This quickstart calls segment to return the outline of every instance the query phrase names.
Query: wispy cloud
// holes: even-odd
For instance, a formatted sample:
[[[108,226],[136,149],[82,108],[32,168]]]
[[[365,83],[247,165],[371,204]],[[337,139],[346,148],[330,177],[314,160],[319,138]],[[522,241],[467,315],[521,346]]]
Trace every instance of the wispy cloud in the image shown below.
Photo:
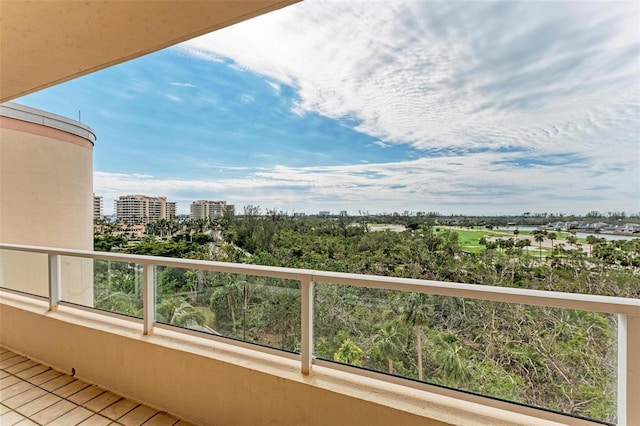
[[[640,157],[640,84],[640,35],[637,29],[640,4],[635,2],[338,2],[311,0],[184,43],[184,49],[229,58],[239,67],[295,88],[298,98],[291,110],[297,116],[314,113],[337,120],[356,120],[355,129],[379,140],[377,145],[406,144],[423,151],[454,149],[462,153],[504,149],[522,149],[529,156],[576,158],[588,150],[590,165],[612,162],[624,151],[626,159]]]
[[[281,87],[279,84],[269,81],[267,81],[267,83],[275,92],[279,94],[281,89]]]
[[[586,212],[600,205],[620,205],[619,195],[631,197],[638,192],[638,184],[633,179],[635,173],[628,159],[601,165],[604,170],[619,169],[618,173],[599,176],[599,190],[594,189],[589,176],[598,171],[584,165],[589,162],[583,158],[576,158],[557,167],[555,157],[529,157],[525,162],[516,154],[486,152],[467,156],[425,157],[409,161],[331,166],[290,167],[277,166],[255,170],[243,170],[244,175],[211,179],[174,179],[131,176],[96,171],[94,178],[96,190],[106,194],[121,194],[125,191],[166,194],[180,202],[183,211],[187,208],[195,193],[233,200],[238,205],[254,204],[291,210],[309,211],[350,208],[354,211],[364,209],[374,212],[395,211],[399,209],[422,210],[439,210],[445,213],[458,213],[462,208],[485,214],[540,210],[541,206],[553,206],[545,209],[557,212]],[[636,199],[628,198],[622,205],[632,211]]]
[[[196,88],[197,86],[193,84],[189,83],[176,82],[172,82],[171,85],[174,86],[189,88]]]

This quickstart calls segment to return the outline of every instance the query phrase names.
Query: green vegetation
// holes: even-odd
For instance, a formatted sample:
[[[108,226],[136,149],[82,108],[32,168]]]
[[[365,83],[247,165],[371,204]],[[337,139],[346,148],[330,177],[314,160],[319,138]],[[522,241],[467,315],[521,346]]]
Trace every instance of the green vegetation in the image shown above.
[[[549,408],[604,421],[615,421],[615,361],[616,317],[588,312],[533,307],[438,296],[316,283],[314,299],[314,354],[320,358]],[[406,231],[371,231],[368,218],[295,218],[273,211],[261,215],[260,208],[249,206],[241,217],[196,224],[182,223],[156,225],[156,234],[133,244],[108,231],[96,232],[96,248],[134,253],[433,280],[638,298],[640,294],[640,240],[608,242],[595,237],[583,245],[570,234],[501,231],[482,227],[460,229],[436,225],[428,216],[406,224]],[[300,302],[299,283],[295,281],[173,268],[157,268],[157,321],[298,352],[300,343]],[[142,308],[139,267],[127,263],[96,261],[95,304],[102,309],[139,316]]]

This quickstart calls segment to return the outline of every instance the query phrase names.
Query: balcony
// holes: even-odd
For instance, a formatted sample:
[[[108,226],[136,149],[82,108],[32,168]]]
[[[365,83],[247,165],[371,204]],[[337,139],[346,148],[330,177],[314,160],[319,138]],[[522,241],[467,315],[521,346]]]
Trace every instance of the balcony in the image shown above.
[[[1,279],[0,288],[0,345],[106,389],[195,424],[489,424],[597,424],[596,422],[562,413],[550,407],[534,407],[469,391],[452,389],[408,377],[337,362],[318,355],[324,340],[331,338],[322,332],[333,299],[323,297],[337,288],[369,289],[370,300],[360,303],[366,310],[352,315],[375,315],[384,308],[385,292],[406,292],[456,300],[503,304],[509,309],[543,309],[605,314],[617,328],[612,360],[618,425],[640,424],[640,409],[634,401],[640,401],[640,371],[636,361],[640,350],[640,300],[318,271],[40,247],[0,244]],[[177,315],[178,309],[169,310],[164,288],[175,269],[190,274],[195,284],[201,279],[230,279],[240,294],[258,290],[275,301],[268,306],[290,306],[257,334],[243,325],[266,313],[246,308],[231,313],[233,329],[214,329],[197,322],[192,315]],[[127,279],[134,290],[129,298],[116,293],[105,294],[94,284],[94,280]],[[28,267],[29,295],[23,292],[18,272]],[[108,312],[99,302],[109,300]]]
[[[118,424],[157,426],[164,425],[191,426],[187,423],[167,414],[130,400],[83,381],[0,347],[0,425],[49,424],[53,426],[90,425],[109,425],[117,420]]]

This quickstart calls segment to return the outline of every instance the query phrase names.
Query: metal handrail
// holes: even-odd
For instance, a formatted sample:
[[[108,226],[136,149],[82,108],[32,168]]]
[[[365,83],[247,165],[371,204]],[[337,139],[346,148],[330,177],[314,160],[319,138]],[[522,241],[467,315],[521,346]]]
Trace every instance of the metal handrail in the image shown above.
[[[301,281],[307,279],[312,282],[356,286],[401,291],[415,292],[436,295],[518,304],[589,311],[614,314],[623,314],[640,316],[640,299],[538,290],[416,279],[335,272],[212,261],[151,256],[46,247],[20,245],[0,243],[0,249],[56,255],[136,263],[143,265],[149,265],[195,269],[217,272],[251,275]]]

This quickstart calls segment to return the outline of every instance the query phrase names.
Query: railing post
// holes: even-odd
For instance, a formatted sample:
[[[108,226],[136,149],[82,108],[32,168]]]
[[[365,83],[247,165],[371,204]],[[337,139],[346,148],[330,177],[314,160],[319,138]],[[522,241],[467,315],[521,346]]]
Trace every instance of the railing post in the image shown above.
[[[143,334],[147,335],[152,333],[155,320],[155,268],[153,264],[144,264],[143,267]]]
[[[623,426],[640,425],[640,364],[638,360],[640,357],[640,316],[618,314],[618,349],[617,360],[618,364],[617,387],[617,424]]]
[[[59,304],[61,292],[61,269],[60,256],[56,254],[48,254],[48,258],[49,264],[48,268],[49,288],[49,310],[52,311],[56,310]]]
[[[301,279],[301,365],[301,370],[303,374],[310,374],[312,364],[313,346],[313,282],[309,279]]]

